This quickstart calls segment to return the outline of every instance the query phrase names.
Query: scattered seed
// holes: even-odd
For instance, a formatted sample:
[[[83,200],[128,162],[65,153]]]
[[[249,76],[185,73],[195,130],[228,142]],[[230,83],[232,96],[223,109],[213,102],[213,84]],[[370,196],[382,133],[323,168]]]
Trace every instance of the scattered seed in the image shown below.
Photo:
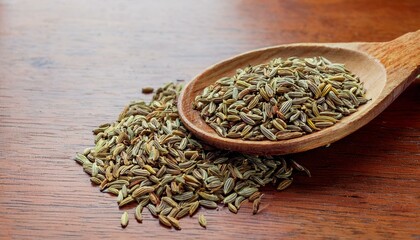
[[[146,88],[142,88],[142,93],[147,94],[153,93],[154,89],[155,88],[149,87],[144,87]]]
[[[261,203],[261,199],[263,195],[263,194],[261,195],[253,201],[253,213],[254,215],[258,213],[260,204]]]
[[[285,189],[291,185],[292,181],[291,179],[286,179],[284,180],[278,185],[277,190],[280,191]]]
[[[124,212],[121,217],[121,225],[123,228],[127,227],[129,221],[128,214],[127,212]]]
[[[199,224],[204,228],[208,227],[207,226],[207,221],[203,214],[200,214],[198,220]]]

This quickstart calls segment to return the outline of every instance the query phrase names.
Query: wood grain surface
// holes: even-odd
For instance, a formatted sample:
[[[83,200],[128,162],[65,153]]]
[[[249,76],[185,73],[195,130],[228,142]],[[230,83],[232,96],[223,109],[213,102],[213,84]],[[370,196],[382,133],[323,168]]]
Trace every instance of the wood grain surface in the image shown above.
[[[261,1],[206,1],[184,0],[180,1],[46,0],[2,0],[0,7],[0,239],[269,239],[312,239],[316,238],[341,239],[420,239],[420,113],[420,81],[414,82],[392,105],[365,127],[326,148],[320,148],[293,156],[312,171],[312,178],[297,175],[291,187],[283,192],[277,192],[269,187],[265,189],[264,211],[252,217],[250,204],[245,205],[236,216],[225,209],[200,211],[207,216],[208,226],[207,231],[198,226],[197,217],[182,219],[182,231],[171,230],[161,227],[157,220],[146,214],[143,225],[136,223],[133,216],[134,208],[119,209],[113,197],[99,192],[98,188],[91,185],[88,177],[72,159],[75,153],[93,144],[92,129],[102,123],[114,120],[126,103],[134,99],[150,99],[149,95],[141,95],[140,88],[147,86],[158,87],[167,82],[182,79],[187,81],[210,65],[241,52],[261,47],[296,42],[365,42],[388,41],[405,33],[420,29],[420,3],[416,1],[347,1],[343,0]],[[122,230],[119,223],[123,210],[130,211],[130,225]]]

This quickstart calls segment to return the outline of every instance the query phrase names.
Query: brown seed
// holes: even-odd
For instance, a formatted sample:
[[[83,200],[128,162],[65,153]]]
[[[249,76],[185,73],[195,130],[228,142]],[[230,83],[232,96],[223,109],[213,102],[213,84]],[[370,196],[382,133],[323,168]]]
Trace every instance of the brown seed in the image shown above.
[[[306,174],[310,177],[311,177],[311,174],[309,170],[295,161],[294,160],[290,160],[291,163],[293,168],[299,171],[303,171],[307,173]],[[330,144],[329,144],[325,147],[329,147]]]
[[[154,89],[155,88],[149,87],[144,87],[146,88],[142,88],[142,93],[147,94],[153,93]]]
[[[292,181],[292,179],[286,179],[284,180],[278,185],[277,190],[280,191],[285,189],[291,185]]]
[[[258,213],[260,204],[261,203],[261,199],[263,195],[262,193],[262,195],[253,201],[253,213],[254,215]]]
[[[249,201],[253,201],[261,196],[263,194],[260,192],[256,192],[252,194],[248,199]]]
[[[279,140],[285,140],[299,137],[303,135],[301,132],[280,132],[276,133],[276,138]]]

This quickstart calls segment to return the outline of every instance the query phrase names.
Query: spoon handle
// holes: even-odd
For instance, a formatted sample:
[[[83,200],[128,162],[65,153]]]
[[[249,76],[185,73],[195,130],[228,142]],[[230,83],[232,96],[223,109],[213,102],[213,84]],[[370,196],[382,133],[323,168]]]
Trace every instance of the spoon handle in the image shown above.
[[[387,74],[387,80],[385,92],[387,94],[393,92],[393,100],[413,82],[416,76],[420,74],[420,30],[408,33],[388,42],[374,43],[361,43],[358,49],[365,52],[379,60],[385,67]]]

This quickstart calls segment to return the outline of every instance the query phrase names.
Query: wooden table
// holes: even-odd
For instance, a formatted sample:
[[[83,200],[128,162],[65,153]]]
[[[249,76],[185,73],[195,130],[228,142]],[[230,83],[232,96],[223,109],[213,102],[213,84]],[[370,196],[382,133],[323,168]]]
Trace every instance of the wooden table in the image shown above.
[[[31,239],[152,239],[274,239],[285,238],[308,239],[316,238],[347,239],[391,239],[420,238],[420,114],[419,81],[415,82],[386,110],[372,122],[355,133],[327,148],[321,148],[293,156],[311,170],[313,177],[297,176],[293,185],[282,193],[267,187],[263,205],[267,207],[259,214],[252,217],[250,204],[245,205],[236,216],[225,208],[215,211],[204,211],[208,221],[208,230],[198,227],[197,217],[182,219],[182,231],[165,229],[147,214],[143,224],[137,224],[132,217],[133,209],[129,209],[131,221],[127,229],[121,229],[119,222],[122,211],[117,206],[113,197],[99,192],[98,188],[91,186],[88,177],[72,159],[75,153],[93,144],[92,129],[101,123],[113,121],[126,103],[134,99],[151,99],[138,91],[145,86],[158,87],[167,82],[179,79],[189,80],[207,66],[240,52],[265,46],[296,42],[388,41],[407,32],[420,29],[420,1],[348,1],[342,0],[314,1],[194,1],[143,1],[83,0],[61,1],[3,0],[0,6],[0,239]]]

